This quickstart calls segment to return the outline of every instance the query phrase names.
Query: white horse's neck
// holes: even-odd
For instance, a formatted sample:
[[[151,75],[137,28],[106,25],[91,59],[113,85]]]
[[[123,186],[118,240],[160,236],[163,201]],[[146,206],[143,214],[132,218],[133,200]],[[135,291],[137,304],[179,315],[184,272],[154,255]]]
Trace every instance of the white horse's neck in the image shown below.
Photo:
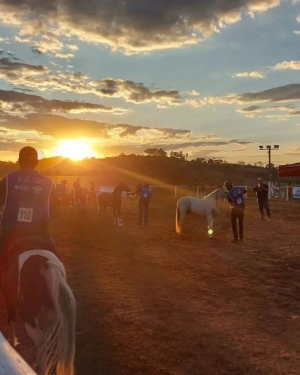
[[[215,199],[217,202],[219,189],[217,189],[211,193],[203,198],[204,199]]]

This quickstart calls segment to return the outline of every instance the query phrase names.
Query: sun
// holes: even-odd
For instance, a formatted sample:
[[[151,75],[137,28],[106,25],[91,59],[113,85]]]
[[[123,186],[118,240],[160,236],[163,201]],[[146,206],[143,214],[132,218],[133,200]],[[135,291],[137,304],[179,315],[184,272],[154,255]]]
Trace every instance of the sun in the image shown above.
[[[84,159],[85,158],[95,157],[97,155],[96,154],[92,149],[88,142],[81,140],[65,140],[59,142],[59,146],[56,151],[57,155],[69,158],[75,161]]]

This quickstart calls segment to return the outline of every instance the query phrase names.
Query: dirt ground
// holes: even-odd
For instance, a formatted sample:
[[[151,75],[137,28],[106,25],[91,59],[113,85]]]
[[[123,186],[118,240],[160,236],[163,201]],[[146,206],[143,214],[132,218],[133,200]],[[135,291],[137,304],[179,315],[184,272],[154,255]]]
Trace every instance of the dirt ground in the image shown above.
[[[248,200],[245,215],[245,236],[244,243],[233,244],[228,242],[232,237],[230,226],[229,207],[225,204],[220,204],[220,213],[215,222],[215,239],[208,240],[205,217],[189,216],[185,228],[185,234],[180,237],[175,234],[174,219],[176,198],[155,198],[151,204],[150,223],[147,229],[137,229],[137,201],[126,197],[123,202],[124,228],[114,228],[110,209],[101,225],[96,218],[96,207],[88,207],[85,213],[67,209],[64,219],[53,223],[52,233],[67,270],[68,278],[76,298],[78,307],[76,370],[76,375],[245,375],[299,375],[300,366],[300,203],[271,202],[272,218],[271,222],[258,220],[259,214],[254,200]],[[20,342],[18,349],[28,360],[30,343],[20,324],[18,331]],[[5,310],[2,305],[0,329],[7,335]]]

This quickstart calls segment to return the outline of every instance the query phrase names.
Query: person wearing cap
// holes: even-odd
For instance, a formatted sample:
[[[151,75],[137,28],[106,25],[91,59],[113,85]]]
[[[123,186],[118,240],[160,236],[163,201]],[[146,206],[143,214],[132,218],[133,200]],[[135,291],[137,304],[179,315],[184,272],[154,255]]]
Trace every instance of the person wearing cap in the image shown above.
[[[242,188],[237,186],[233,186],[232,182],[226,181],[224,185],[228,191],[228,202],[230,203],[231,213],[231,223],[233,235],[231,242],[237,242],[238,240],[243,241],[244,235],[244,215],[245,205],[244,194],[248,192]],[[237,220],[239,223],[239,231],[238,233],[237,226]]]
[[[92,181],[90,186],[89,193],[89,203],[96,202],[97,199],[96,190],[95,186],[94,181]]]
[[[204,184],[202,182],[200,185],[200,197],[203,198],[206,196],[206,188]]]
[[[144,220],[144,227],[146,228],[148,224],[149,208],[149,204],[152,198],[152,192],[148,183],[144,183],[143,185],[139,185],[136,192],[140,195],[139,202],[139,219],[138,228],[142,228],[142,223]]]
[[[27,236],[37,236],[41,238],[45,245],[45,249],[57,254],[54,244],[48,232],[48,221],[50,217],[59,215],[61,211],[61,206],[57,191],[51,179],[40,174],[36,169],[38,162],[38,153],[33,147],[25,147],[20,150],[18,162],[20,170],[9,174],[0,181],[0,206],[4,206],[1,217],[0,256],[0,262],[18,238],[24,238],[25,242]]]
[[[288,185],[288,200],[291,201],[293,200],[293,189],[292,182],[289,182]]]
[[[79,203],[82,196],[82,194],[80,178],[78,177],[76,181],[73,184],[73,186],[75,194],[75,204],[78,204]]]
[[[263,183],[263,182],[262,178],[258,178],[258,182],[256,186],[252,186],[252,191],[256,192],[256,195],[261,218],[262,221],[264,218],[264,207],[267,213],[268,220],[270,220],[270,210],[269,206],[268,195],[269,189],[268,184]]]

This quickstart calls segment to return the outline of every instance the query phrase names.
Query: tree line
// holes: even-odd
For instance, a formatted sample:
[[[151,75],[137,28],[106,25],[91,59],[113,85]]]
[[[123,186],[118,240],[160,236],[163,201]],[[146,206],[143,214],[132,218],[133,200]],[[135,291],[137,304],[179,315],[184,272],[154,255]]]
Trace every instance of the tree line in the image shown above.
[[[167,157],[185,161],[187,161],[189,154],[182,151],[177,152],[173,151],[168,154],[168,152],[161,148],[147,148],[143,153],[150,157],[167,158]],[[200,163],[214,164],[217,165],[228,164],[232,164],[227,161],[222,159],[212,158],[207,158],[201,157],[190,160],[192,161]],[[258,167],[262,167],[269,168],[269,164],[265,164],[260,161],[253,163],[255,164],[247,163],[244,161],[240,161],[233,163],[242,166],[246,165]],[[123,153],[119,155],[119,157],[130,156]],[[271,163],[271,168],[275,168],[275,164]],[[132,157],[136,154],[131,154]]]

